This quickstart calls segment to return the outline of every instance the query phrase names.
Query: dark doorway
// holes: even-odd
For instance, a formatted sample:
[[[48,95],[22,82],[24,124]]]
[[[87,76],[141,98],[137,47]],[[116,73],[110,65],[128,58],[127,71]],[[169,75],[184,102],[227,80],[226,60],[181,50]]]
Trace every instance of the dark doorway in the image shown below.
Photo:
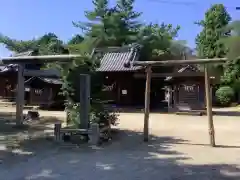
[[[152,78],[151,87],[151,97],[150,101],[151,101],[150,105],[151,109],[157,109],[161,110],[165,108],[166,106],[167,108],[167,103],[163,100],[165,100],[165,89],[164,91],[165,82],[163,78]]]
[[[143,78],[136,78],[135,80],[134,78],[133,85],[133,105],[137,107],[144,107],[144,103],[145,91],[145,79]]]
[[[167,102],[163,101],[165,100],[165,92],[164,87],[166,83],[164,80],[164,78],[152,78],[151,80],[151,84],[150,103],[150,108],[153,110],[162,110],[167,107]],[[137,79],[134,79],[133,88],[133,105],[136,107],[140,107],[144,108],[145,87],[146,80],[145,78],[141,78]]]

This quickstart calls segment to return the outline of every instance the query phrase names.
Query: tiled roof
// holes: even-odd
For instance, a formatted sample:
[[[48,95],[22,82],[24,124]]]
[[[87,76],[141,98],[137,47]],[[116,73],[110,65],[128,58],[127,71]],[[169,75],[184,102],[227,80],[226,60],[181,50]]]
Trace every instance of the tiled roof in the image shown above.
[[[200,71],[198,67],[199,66],[193,65],[186,65],[188,66],[184,66],[179,69],[178,72],[179,73],[183,72],[189,69],[190,70],[194,72],[199,72]]]
[[[63,82],[59,79],[55,78],[48,78],[36,77],[32,77],[25,81],[25,84],[30,85],[28,84],[32,84],[30,83],[36,79],[39,79],[43,81],[44,82],[51,84],[61,85],[62,83]]]
[[[119,47],[117,48],[108,48],[104,50],[102,49],[96,49],[95,54],[101,53],[100,54],[100,66],[97,70],[97,71],[102,72],[111,72],[130,71],[134,71],[142,68],[140,67],[135,67],[131,66],[131,62],[137,60],[139,57],[139,49],[134,47]]]
[[[35,51],[27,51],[25,52],[13,54],[13,57],[17,57],[26,56],[32,56],[33,55]]]
[[[17,72],[18,69],[18,65],[16,64],[10,64],[8,65],[4,65],[0,67],[0,73],[4,73],[5,72],[10,71],[13,72],[11,71]]]
[[[0,73],[2,72],[13,71],[17,72],[18,68],[18,65],[16,64],[10,64],[6,65],[0,66]],[[13,57],[30,56],[34,55],[38,52],[35,51],[29,51],[25,52],[13,54]]]
[[[200,72],[200,70],[198,66],[194,65],[185,65],[187,66],[183,66],[179,68],[177,72],[180,73],[182,73],[187,70],[190,70],[194,72]],[[172,76],[168,76],[168,78],[167,76],[165,80],[167,81],[172,79],[173,77]]]
[[[63,82],[59,79],[51,78],[41,78],[44,82],[52,84],[61,85],[62,83]]]

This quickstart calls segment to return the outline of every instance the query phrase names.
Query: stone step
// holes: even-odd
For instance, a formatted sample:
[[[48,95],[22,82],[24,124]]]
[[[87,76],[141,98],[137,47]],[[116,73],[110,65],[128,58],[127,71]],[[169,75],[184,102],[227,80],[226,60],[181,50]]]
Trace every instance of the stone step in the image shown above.
[[[16,103],[14,102],[1,102],[0,100],[0,107],[14,106]]]
[[[200,116],[204,115],[204,112],[200,111],[179,111],[174,114],[179,115],[189,115],[196,116]]]
[[[6,99],[0,99],[0,107],[10,107],[15,108],[16,106],[16,102],[7,101]],[[25,104],[24,109],[31,109],[35,108],[35,109],[39,106],[32,106],[26,105]]]

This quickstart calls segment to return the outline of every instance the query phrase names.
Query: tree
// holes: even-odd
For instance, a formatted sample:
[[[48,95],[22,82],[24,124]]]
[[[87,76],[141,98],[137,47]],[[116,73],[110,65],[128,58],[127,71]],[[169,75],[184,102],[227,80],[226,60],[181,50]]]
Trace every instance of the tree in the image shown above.
[[[138,44],[142,45],[141,56],[144,59],[158,59],[159,57],[165,55],[169,58],[175,56],[180,57],[180,49],[176,50],[176,41],[173,40],[177,35],[178,31],[180,27],[178,25],[176,28],[172,25],[163,23],[159,25],[151,23],[147,25],[142,24],[139,19],[142,13],[134,11],[134,0],[117,0],[116,4],[112,7],[109,7],[108,0],[93,0],[94,10],[85,12],[88,22],[74,22],[74,26],[75,26],[83,30],[84,36],[84,41],[78,47],[82,46],[86,47],[90,47],[89,44],[92,44],[92,48],[98,47],[119,46],[133,44]],[[78,46],[70,46],[71,49]],[[181,51],[186,48],[182,46]],[[178,48],[180,48],[180,43],[178,43]]]
[[[4,46],[9,50],[13,52],[19,53],[24,52],[38,48],[37,47],[37,40],[35,39],[25,41],[21,40],[12,39],[8,37],[1,34],[0,35],[0,44],[6,45]]]
[[[240,20],[236,20],[232,22],[227,26],[225,31],[228,32],[230,31],[231,33],[231,35],[236,36],[240,36]]]
[[[20,40],[11,39],[10,37],[5,36],[1,35],[0,38],[0,43],[4,44],[8,50],[13,51],[11,52],[19,53],[34,50],[38,50],[40,55],[55,54],[59,54],[66,53],[66,49],[64,47],[63,41],[59,40],[59,38],[53,33],[48,33],[44,35],[37,39],[27,40],[26,41]]]
[[[73,22],[74,26],[81,28],[83,31],[85,38],[93,42],[93,47],[116,46],[121,46],[124,44],[128,44],[132,42],[130,37],[137,34],[137,30],[140,26],[137,20],[141,13],[135,12],[133,9],[134,0],[118,0],[116,5],[110,8],[108,0],[93,0],[94,10],[85,12],[85,15],[89,22]]]
[[[68,43],[66,44],[70,45],[75,44],[79,44],[83,42],[84,38],[84,37],[78,34],[74,36],[68,41]]]
[[[101,102],[102,98],[101,94],[102,90],[102,76],[95,69],[99,66],[99,62],[97,59],[93,60],[89,53],[84,52],[84,54],[77,49],[77,53],[74,49],[73,51],[69,51],[74,54],[79,53],[81,54],[81,58],[77,58],[67,64],[63,66],[57,65],[57,66],[61,73],[61,78],[63,82],[62,89],[62,93],[65,97],[67,101],[66,100],[65,106],[67,111],[69,115],[69,123],[73,125],[78,126],[80,117],[80,109],[79,96],[80,88],[81,84],[79,84],[80,80],[79,77],[79,73],[85,74],[89,74],[91,77],[91,97],[92,101],[91,104],[90,121],[103,124],[108,126],[109,120],[112,125],[116,125],[118,119],[116,114],[109,110],[104,109],[104,104]]]
[[[193,53],[193,49],[191,49],[191,48],[187,46],[187,42],[183,40],[173,40],[171,43],[170,49],[170,53],[175,57],[179,59],[185,58],[187,59],[190,55],[191,57]]]
[[[201,58],[225,57],[226,53],[226,49],[224,45],[221,41],[218,41],[225,36],[229,36],[229,34],[227,34],[223,33],[223,28],[227,26],[231,18],[224,6],[221,4],[214,4],[205,14],[205,19],[196,24],[200,25],[203,28],[199,35],[197,36],[196,41],[198,56]]]
[[[171,53],[171,46],[173,45],[174,39],[177,35],[178,31],[180,28],[178,25],[175,29],[171,24],[167,24],[161,23],[163,24],[150,24],[146,26],[144,26],[140,29],[135,41],[137,43],[143,45],[142,50],[141,59],[146,60],[146,59],[157,60],[162,57],[164,60],[164,56],[170,58],[169,56],[174,55],[172,54]]]
[[[115,8],[116,12],[115,13],[115,18],[112,19],[114,23],[115,22],[117,21],[118,22],[114,24],[117,25],[112,29],[116,32],[116,37],[118,38],[119,42],[119,43],[128,44],[133,43],[137,40],[135,38],[138,33],[139,30],[143,25],[144,24],[140,23],[139,18],[142,14],[142,12],[137,12],[134,10],[134,6],[135,0],[118,0]]]
[[[239,45],[240,47],[240,21],[234,21],[229,24],[229,25],[225,27],[224,32],[230,34],[230,36],[220,39],[221,43],[225,43],[223,44],[227,47],[228,51],[227,53],[228,59],[232,60],[239,56],[240,56]]]
[[[63,41],[58,38],[58,36],[53,33],[48,33],[37,39],[37,44],[39,52],[39,54],[44,55],[64,54],[67,54],[68,52],[64,45]]]
[[[228,49],[227,56],[229,60],[228,61],[225,65],[224,68],[224,73],[221,79],[221,83],[222,85],[226,85],[232,87],[235,92],[238,93],[238,100],[240,100],[240,57],[240,53],[239,49],[240,43],[240,21],[233,21],[226,29],[227,31],[231,31],[231,36],[226,38],[221,39],[221,42],[223,42],[227,48]]]

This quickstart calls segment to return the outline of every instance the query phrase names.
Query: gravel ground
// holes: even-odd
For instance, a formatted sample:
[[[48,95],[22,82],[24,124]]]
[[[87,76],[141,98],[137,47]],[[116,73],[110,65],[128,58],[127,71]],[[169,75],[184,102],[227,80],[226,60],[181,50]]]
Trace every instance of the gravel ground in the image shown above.
[[[212,148],[208,146],[209,140],[207,129],[207,118],[203,116],[184,116],[157,114],[150,115],[150,126],[151,140],[146,144],[142,140],[143,114],[131,113],[133,114],[120,114],[119,132],[114,136],[114,140],[98,148],[85,145],[80,145],[79,147],[54,145],[52,142],[40,139],[36,140],[29,140],[29,142],[21,145],[18,150],[11,153],[2,153],[4,159],[0,165],[0,179],[7,180],[45,180],[49,179],[66,180],[66,179],[73,180],[137,180],[141,179],[172,180],[239,180],[240,178],[240,118],[229,116],[218,116],[214,118],[215,122],[216,138],[217,148]]]

